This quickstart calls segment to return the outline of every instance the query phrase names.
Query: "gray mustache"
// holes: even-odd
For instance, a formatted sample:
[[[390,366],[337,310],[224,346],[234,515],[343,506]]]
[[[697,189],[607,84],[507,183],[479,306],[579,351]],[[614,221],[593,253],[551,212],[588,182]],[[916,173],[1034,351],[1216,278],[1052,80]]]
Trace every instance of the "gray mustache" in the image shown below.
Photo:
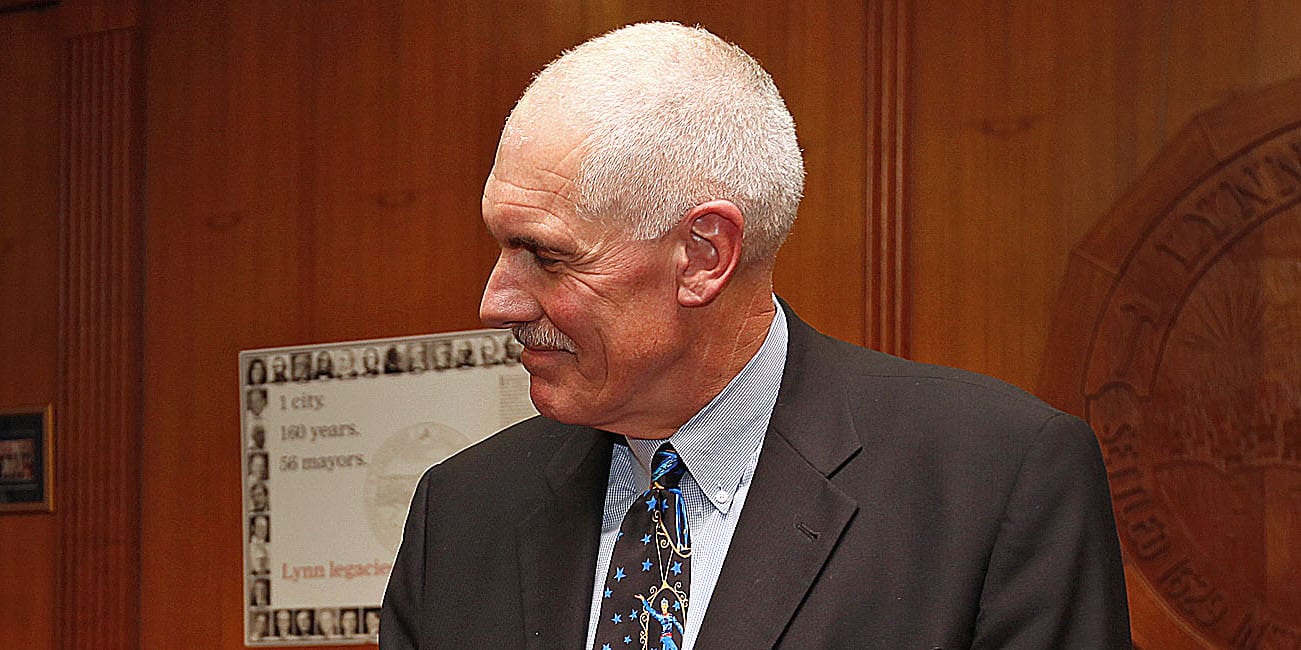
[[[513,326],[511,330],[515,339],[527,348],[546,350],[558,350],[570,352],[576,352],[576,346],[570,338],[554,327],[537,322]]]

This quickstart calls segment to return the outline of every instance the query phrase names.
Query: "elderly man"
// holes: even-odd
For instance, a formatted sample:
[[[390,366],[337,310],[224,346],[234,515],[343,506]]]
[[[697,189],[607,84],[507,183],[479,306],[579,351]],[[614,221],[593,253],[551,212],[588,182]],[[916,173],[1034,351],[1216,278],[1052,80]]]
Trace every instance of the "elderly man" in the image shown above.
[[[547,66],[521,98],[505,126],[483,197],[483,220],[502,251],[485,289],[480,316],[491,327],[511,328],[522,346],[533,402],[543,416],[523,422],[429,470],[418,484],[385,600],[381,648],[753,649],[758,648],[1118,648],[1129,644],[1123,575],[1103,464],[1088,426],[1009,386],[962,371],[915,364],[827,338],[809,327],[771,293],[775,253],[792,225],[802,190],[803,166],[791,118],[770,77],[743,51],[698,28],[650,23],[621,29],[583,44]]]

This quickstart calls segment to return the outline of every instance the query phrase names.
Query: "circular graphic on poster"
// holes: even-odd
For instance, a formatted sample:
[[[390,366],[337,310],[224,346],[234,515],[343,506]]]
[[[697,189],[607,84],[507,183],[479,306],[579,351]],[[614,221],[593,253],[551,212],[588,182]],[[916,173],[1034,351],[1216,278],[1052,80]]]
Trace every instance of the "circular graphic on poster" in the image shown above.
[[[428,468],[442,461],[471,444],[471,438],[455,428],[436,422],[423,422],[403,428],[388,437],[373,454],[364,486],[363,499],[367,509],[367,523],[377,542],[395,554],[401,541],[403,527],[412,496],[419,479]]]

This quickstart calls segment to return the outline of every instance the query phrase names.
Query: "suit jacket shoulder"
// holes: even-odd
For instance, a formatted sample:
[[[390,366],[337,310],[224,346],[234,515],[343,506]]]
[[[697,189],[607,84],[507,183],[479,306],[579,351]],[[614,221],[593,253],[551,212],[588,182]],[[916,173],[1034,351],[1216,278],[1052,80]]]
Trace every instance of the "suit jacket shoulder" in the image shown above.
[[[892,410],[905,411],[909,418],[925,413],[908,408],[920,403],[932,405],[930,410],[955,420],[957,416],[968,416],[979,422],[994,420],[1006,425],[1008,417],[1018,422],[1038,422],[1064,414],[1022,389],[992,377],[966,370],[911,361],[828,337],[797,318],[790,318],[792,339],[789,364],[795,364],[788,372],[783,388],[792,400],[809,398],[805,384],[817,383],[825,390],[827,381],[841,390],[834,397],[863,405],[870,412],[872,404],[899,407]]]
[[[741,635],[748,647],[862,647],[1128,648],[1128,623],[1122,570],[1105,474],[1095,437],[1084,423],[1003,382],[969,372],[911,362],[825,337],[788,312],[790,335],[786,371],[750,493],[701,634],[702,647]],[[770,601],[760,617],[730,604],[757,592],[755,575],[782,574],[781,584],[804,580],[796,599]]]

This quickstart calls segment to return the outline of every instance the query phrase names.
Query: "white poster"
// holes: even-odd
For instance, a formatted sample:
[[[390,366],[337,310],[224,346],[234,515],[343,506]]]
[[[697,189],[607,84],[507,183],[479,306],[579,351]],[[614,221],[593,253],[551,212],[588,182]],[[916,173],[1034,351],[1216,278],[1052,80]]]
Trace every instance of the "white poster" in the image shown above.
[[[243,351],[240,355],[243,532],[247,646],[277,646],[368,643],[377,641],[380,603],[400,540],[407,510],[418,479],[427,468],[507,426],[536,414],[528,395],[528,375],[519,363],[520,347],[507,331],[479,330],[425,336]]]

